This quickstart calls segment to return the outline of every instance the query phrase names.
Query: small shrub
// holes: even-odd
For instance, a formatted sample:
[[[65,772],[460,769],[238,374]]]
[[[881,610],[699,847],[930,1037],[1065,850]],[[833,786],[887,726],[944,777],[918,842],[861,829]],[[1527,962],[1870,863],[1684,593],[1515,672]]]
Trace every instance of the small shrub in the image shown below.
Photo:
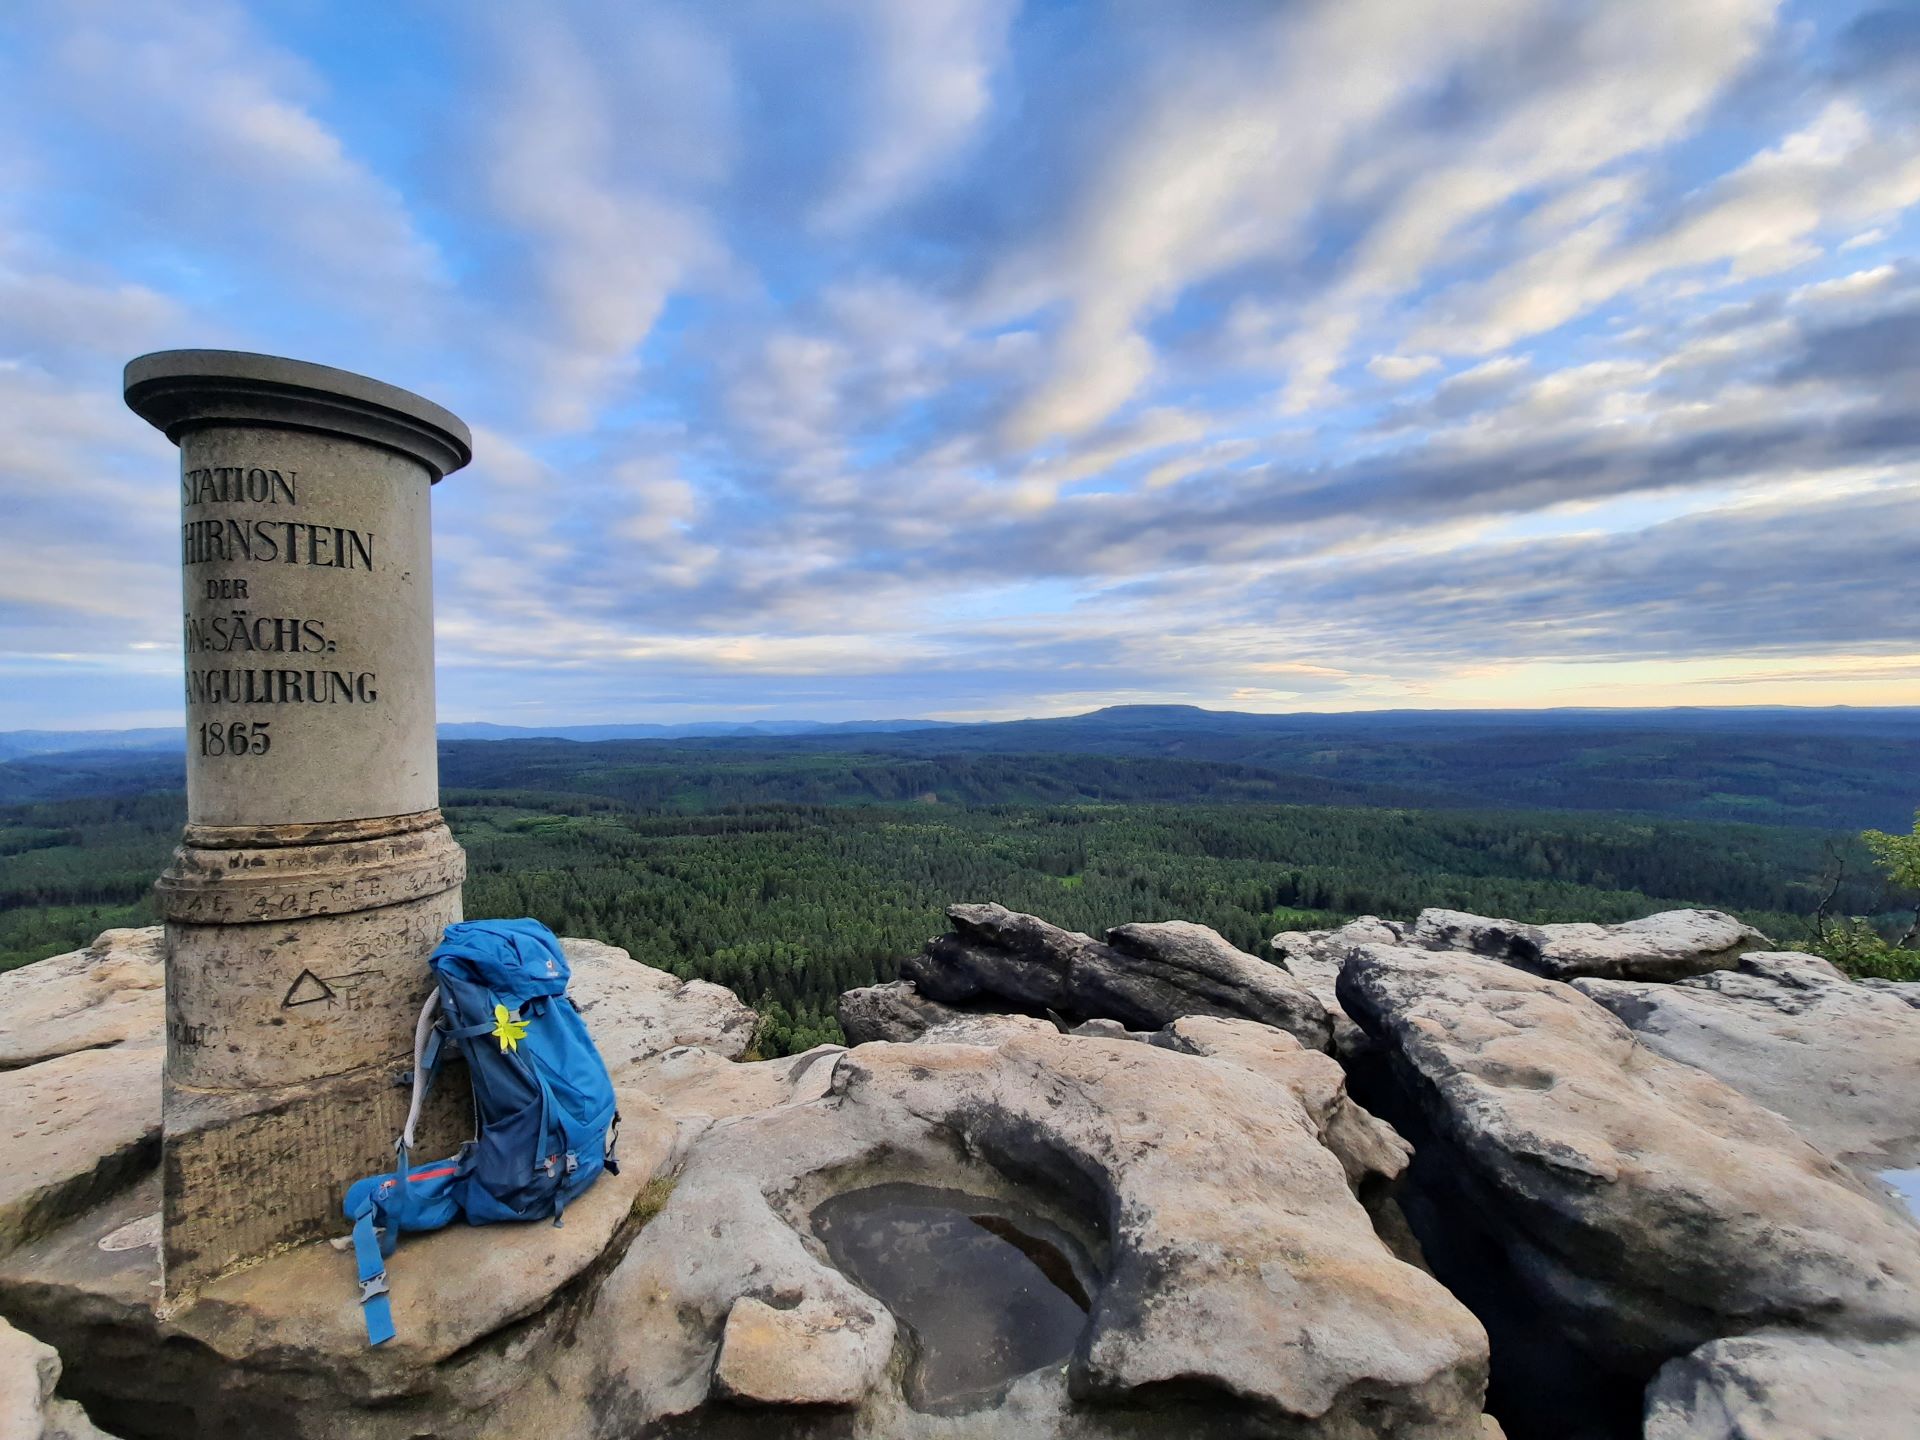
[[[1867,920],[1858,917],[1834,923],[1823,936],[1810,942],[1807,948],[1827,959],[1846,974],[1855,979],[1877,978],[1898,981],[1920,981],[1920,951],[1901,948],[1886,939]]]

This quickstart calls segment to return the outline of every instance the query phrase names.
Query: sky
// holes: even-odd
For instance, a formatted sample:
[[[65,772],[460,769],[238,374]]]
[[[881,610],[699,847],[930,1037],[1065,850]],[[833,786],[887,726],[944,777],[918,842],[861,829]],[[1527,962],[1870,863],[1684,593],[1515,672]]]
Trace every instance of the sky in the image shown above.
[[[997,718],[1158,701],[1247,710],[1698,704],[1920,705],[1920,4],[1747,0],[1211,0],[424,3],[16,0],[0,8],[0,728],[174,724],[183,715],[176,452],[121,404],[123,362],[171,346],[264,350],[360,371],[431,397],[472,424],[476,460],[433,490],[440,718],[521,724],[712,719]]]

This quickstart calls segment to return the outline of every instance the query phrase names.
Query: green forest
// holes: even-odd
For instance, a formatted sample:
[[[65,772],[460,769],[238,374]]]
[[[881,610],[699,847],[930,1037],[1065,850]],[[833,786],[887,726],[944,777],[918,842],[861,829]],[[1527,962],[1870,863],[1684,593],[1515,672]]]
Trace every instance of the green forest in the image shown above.
[[[1871,857],[1851,832],[1582,812],[1275,803],[1267,774],[1160,758],[974,756],[902,760],[868,769],[844,754],[706,758],[706,767],[548,742],[460,745],[445,777],[444,808],[471,861],[465,903],[470,917],[532,915],[562,934],[591,936],[625,947],[647,964],[728,985],[763,1012],[762,1052],[784,1053],[839,1036],[832,1009],[841,990],[893,977],[899,961],[943,928],[942,907],[956,900],[993,900],[1090,933],[1129,920],[1184,918],[1206,923],[1256,954],[1275,930],[1330,924],[1363,912],[1405,917],[1433,904],[1538,921],[1625,919],[1680,904],[1733,909],[1781,941],[1801,940],[1839,865],[1830,913],[1899,918]],[[183,797],[166,792],[61,799],[0,808],[0,969],[77,947],[108,926],[153,923],[148,890],[179,834]]]

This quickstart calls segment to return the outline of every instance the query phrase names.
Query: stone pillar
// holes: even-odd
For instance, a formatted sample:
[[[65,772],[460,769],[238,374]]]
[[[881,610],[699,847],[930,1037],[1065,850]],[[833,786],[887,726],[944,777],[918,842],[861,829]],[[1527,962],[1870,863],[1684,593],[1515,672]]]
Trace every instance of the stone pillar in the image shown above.
[[[308,363],[248,353],[188,350],[144,355],[126,367],[126,403],[180,446],[189,815],[181,846],[156,886],[166,924],[168,1045],[164,1098],[163,1271],[170,1301],[234,1266],[342,1227],[339,1204],[348,1182],[388,1166],[407,1097],[393,1082],[410,1061],[413,1017],[427,990],[425,960],[445,924],[460,918],[465,859],[437,810],[429,488],[470,459],[470,432],[455,416],[422,398],[364,377]]]

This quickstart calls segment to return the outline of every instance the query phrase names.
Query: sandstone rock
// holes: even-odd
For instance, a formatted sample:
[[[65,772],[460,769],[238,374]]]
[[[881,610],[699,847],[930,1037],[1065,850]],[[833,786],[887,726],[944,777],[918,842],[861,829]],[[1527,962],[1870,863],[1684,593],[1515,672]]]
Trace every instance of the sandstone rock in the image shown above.
[[[923,997],[911,981],[900,980],[843,992],[837,1003],[836,1014],[849,1046],[878,1041],[901,1043],[911,1042],[934,1026],[969,1013]]]
[[[1821,956],[1805,952],[1783,951],[1757,951],[1742,955],[1732,968],[1745,974],[1778,980],[1790,984],[1806,981],[1848,981],[1849,977],[1831,962]],[[1713,974],[1694,978],[1712,980]]]
[[[720,1394],[736,1400],[767,1405],[855,1405],[873,1387],[889,1361],[894,1329],[866,1310],[850,1314],[815,1297],[779,1310],[749,1295],[737,1299],[729,1311],[714,1372],[714,1383]]]
[[[1361,1057],[1372,1047],[1365,1035],[1340,1006],[1337,994],[1338,975],[1348,953],[1358,944],[1402,944],[1406,925],[1365,915],[1332,930],[1281,932],[1269,942],[1278,963],[1319,999],[1331,1019],[1333,1053],[1345,1062]]]
[[[918,1043],[939,1044],[969,1044],[995,1046],[1019,1035],[1035,1034],[1050,1035],[1060,1033],[1059,1028],[1048,1020],[1026,1015],[965,1014],[935,1026],[919,1037]]]
[[[1912,1229],[1780,1119],[1704,1072],[1656,1055],[1616,1018],[1573,988],[1472,957],[1371,946],[1357,949],[1339,980],[1341,1001],[1389,1054],[1396,1077],[1424,1114],[1466,1204],[1498,1229],[1522,1281],[1588,1350],[1626,1371],[1649,1366],[1719,1338],[1776,1325],[1801,1325],[1837,1336],[1900,1335],[1920,1324],[1920,1249]]]
[[[322,1241],[304,1245],[216,1280],[185,1308],[161,1308],[153,1215],[160,1203],[156,1174],[58,1231],[0,1258],[0,1307],[55,1344],[65,1358],[71,1391],[114,1429],[234,1440],[263,1434],[331,1440],[403,1440],[422,1434],[471,1437],[537,1432],[497,1423],[503,1406],[539,1376],[540,1400],[559,1414],[568,1409],[545,1385],[606,1273],[644,1223],[643,1192],[672,1147],[673,1126],[645,1096],[622,1089],[621,1173],[604,1175],[566,1210],[565,1223],[454,1227],[404,1238],[388,1269],[397,1337],[378,1348],[366,1345],[352,1255]]]
[[[1149,1037],[1151,1043],[1195,1055],[1235,1064],[1280,1083],[1296,1096],[1311,1121],[1318,1139],[1340,1160],[1352,1190],[1366,1202],[1383,1199],[1408,1166],[1412,1149],[1391,1127],[1353,1102],[1347,1094],[1345,1070],[1332,1057],[1305,1049],[1289,1034],[1255,1022],[1188,1016]]]
[[[0,1250],[36,1239],[88,1209],[157,1165],[160,1160],[162,1047],[150,1042],[121,1044],[102,1050],[83,1049],[19,1069],[0,1072],[0,1135],[6,1138],[8,1162],[0,1171]]]
[[[732,1059],[744,1053],[752,1042],[759,1017],[727,988],[704,981],[683,981],[663,971],[636,962],[627,951],[592,940],[568,938],[560,942],[573,971],[568,994],[583,1017],[617,1085],[625,1082],[624,1072],[636,1062],[678,1046],[698,1046]]]
[[[1776,1332],[1719,1340],[1665,1365],[1647,1391],[1645,1440],[1873,1440],[1913,1434],[1920,1423],[1920,1345],[1839,1341],[1788,1332]]]
[[[1131,1030],[1117,1021],[1105,1019],[1093,1019],[1075,1026],[1068,1032],[1074,1035],[1109,1039],[1132,1040],[1148,1043],[1154,1034],[1159,1032]]]
[[[1095,1018],[1111,1018],[1132,1029],[1156,1029],[1186,1014],[1240,1016],[1287,1029],[1312,1048],[1326,1047],[1331,1026],[1320,1003],[1283,971],[1236,950],[1211,931],[1184,924],[1122,926],[1111,932],[1109,945],[992,904],[950,906],[947,912],[955,930],[901,965],[903,978],[914,983],[920,996],[945,1004],[976,1008],[995,1003],[1031,1013],[1052,1012],[1073,1023]]]
[[[1583,923],[1535,925],[1441,909],[1424,909],[1406,935],[1409,943],[1433,950],[1460,950],[1502,961],[1550,978],[1569,979],[1579,976],[1642,980],[1676,980],[1731,966],[1744,951],[1768,947],[1767,937],[1730,915],[1710,910],[1675,910],[1612,926]]]
[[[1736,967],[1669,984],[1581,979],[1574,986],[1622,1019],[1653,1051],[1703,1069],[1792,1122],[1806,1139],[1850,1162],[1874,1168],[1920,1164],[1920,1019],[1898,996],[1850,981],[1823,958],[1787,952],[1749,954]]]
[[[1125,924],[1106,931],[1108,945],[1165,973],[1169,984],[1211,994],[1213,985],[1223,987],[1233,1005],[1228,1012],[1284,1029],[1311,1049],[1326,1050],[1330,1036],[1330,1023],[1323,1004],[1305,987],[1297,984],[1279,967],[1238,950],[1211,928],[1185,921]],[[1187,1014],[1221,1014],[1220,1009],[1189,1009]]]
[[[88,948],[56,956],[0,975],[0,1013],[7,1017],[0,1031],[0,1070],[11,1070],[75,1052],[129,1044],[161,1044],[164,1015],[164,936],[161,927],[104,930]]]
[[[87,948],[0,974],[0,1013],[7,1017],[0,1035],[0,1136],[8,1141],[9,1162],[0,1176],[0,1250],[29,1241],[72,1218],[158,1164],[160,1149],[160,1084],[164,1061],[164,937],[160,927],[106,930]]]
[[[633,1082],[643,1088],[674,1120],[700,1127],[709,1122],[767,1110],[786,1104],[815,1099],[824,1094],[838,1056],[846,1053],[842,1046],[819,1046],[800,1055],[755,1062],[738,1062],[701,1047],[679,1047],[632,1069]]]
[[[831,1387],[831,1404],[855,1404],[878,1382],[891,1357],[896,1331],[891,1313],[814,1255],[765,1193],[772,1172],[783,1172],[786,1184],[800,1185],[816,1161],[847,1157],[845,1146],[830,1146],[831,1129],[823,1107],[802,1105],[718,1124],[703,1136],[677,1180],[670,1200],[608,1279],[597,1306],[603,1325],[580,1336],[584,1357],[595,1365],[593,1384],[614,1392],[637,1426],[696,1410],[713,1395],[765,1399],[783,1387],[790,1393]],[[794,1347],[829,1337],[823,1356],[788,1355],[784,1366],[764,1352],[772,1338],[749,1306],[732,1341],[741,1347],[721,1380],[718,1366],[736,1313],[747,1299],[805,1314],[805,1321],[783,1328],[785,1340]],[[768,1136],[790,1132],[801,1153],[768,1143]],[[629,1345],[627,1336],[645,1336],[642,1345]]]
[[[54,1349],[22,1333],[0,1319],[0,1440],[111,1440],[92,1424],[79,1405],[53,1395],[61,1373],[61,1362]]]
[[[1890,995],[1913,1008],[1920,1008],[1920,982],[1900,982],[1877,978],[1868,978],[1858,983],[1873,988],[1881,993]]]
[[[1190,1015],[1154,1032],[1131,1031],[1108,1019],[1085,1022],[1069,1033],[1090,1038],[1137,1042],[1239,1066],[1288,1088],[1301,1103],[1319,1139],[1341,1162],[1353,1191],[1369,1204],[1385,1196],[1407,1167],[1412,1150],[1391,1126],[1369,1114],[1348,1097],[1344,1069],[1327,1054],[1307,1050],[1288,1032],[1254,1021]],[[1022,1035],[1053,1035],[1056,1027],[1035,1017],[978,1015],[936,1026],[920,1037],[917,1044],[969,1044],[996,1047]]]
[[[853,1434],[1001,1434],[1010,1406],[1033,1415],[1071,1399],[1071,1422],[1024,1433],[1108,1435],[1100,1407],[1113,1402],[1125,1433],[1194,1433],[1140,1431],[1139,1403],[1194,1404],[1220,1434],[1278,1431],[1303,1437],[1480,1437],[1485,1341],[1477,1322],[1428,1276],[1392,1258],[1354,1197],[1341,1160],[1320,1138],[1342,1112],[1337,1065],[1255,1025],[1187,1022],[1183,1042],[1219,1052],[1212,1058],[1119,1040],[1031,1032],[988,1045],[864,1045],[840,1057],[826,1098],[718,1123],[698,1140],[669,1202],[609,1279],[597,1307],[608,1321],[579,1341],[605,1402],[635,1427],[676,1414],[689,1433],[715,1393],[826,1393],[868,1386]],[[880,1370],[887,1316],[802,1242],[817,1204],[850,1188],[899,1178],[1045,1208],[1053,1225],[1083,1236],[1099,1272],[1086,1329],[1064,1377],[1046,1371],[1010,1385],[1004,1405],[972,1428],[927,1429],[928,1417],[901,1426],[896,1382]],[[714,1377],[744,1297],[805,1318],[779,1323],[796,1350],[817,1334],[833,1337],[821,1365],[789,1355],[797,1380],[741,1385]],[[743,1321],[758,1353],[769,1318],[749,1305]]]

